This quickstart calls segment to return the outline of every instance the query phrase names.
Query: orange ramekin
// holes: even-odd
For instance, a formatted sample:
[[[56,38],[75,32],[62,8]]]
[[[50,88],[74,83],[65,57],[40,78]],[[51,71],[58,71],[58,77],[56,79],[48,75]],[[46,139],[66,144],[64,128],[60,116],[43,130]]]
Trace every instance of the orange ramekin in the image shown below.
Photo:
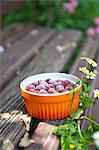
[[[27,110],[30,115],[37,118],[49,120],[64,118],[70,115],[70,109],[72,104],[72,111],[75,110],[79,109],[78,108],[80,93],[82,89],[82,84],[81,80],[77,77],[73,75],[69,74],[61,73],[43,73],[41,74],[35,75],[27,78],[22,81],[20,85],[21,92],[24,98],[25,103],[26,107]],[[69,92],[53,94],[43,94],[33,93],[29,91],[26,90],[26,87],[36,81],[41,80],[45,80],[49,78],[53,79],[58,80],[56,79],[68,80],[73,83],[75,84],[78,80],[80,81],[80,85],[74,90],[74,100],[72,103],[72,97],[73,95]]]

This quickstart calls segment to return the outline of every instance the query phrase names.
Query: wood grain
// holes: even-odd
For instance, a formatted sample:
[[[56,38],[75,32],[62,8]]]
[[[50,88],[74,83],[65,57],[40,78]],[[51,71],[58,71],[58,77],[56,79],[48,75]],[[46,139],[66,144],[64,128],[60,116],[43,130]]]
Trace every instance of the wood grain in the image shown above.
[[[4,46],[6,50],[7,48],[7,44],[10,43],[11,47],[13,46],[14,42],[16,42],[17,39],[19,39],[26,33],[31,29],[34,28],[32,26],[27,24],[28,23],[16,23],[12,24],[12,25],[5,28],[0,31],[0,45]]]
[[[34,58],[34,56],[38,54],[41,47],[55,34],[55,31],[48,29],[40,29],[37,28],[33,30],[35,30],[39,33],[35,36],[30,33],[34,31],[32,30],[22,38],[15,43],[12,48],[10,48],[4,53],[0,56],[1,61],[0,64],[1,69],[0,74],[1,74],[0,89],[2,89],[13,77],[19,73],[22,68],[25,67],[32,58]]]

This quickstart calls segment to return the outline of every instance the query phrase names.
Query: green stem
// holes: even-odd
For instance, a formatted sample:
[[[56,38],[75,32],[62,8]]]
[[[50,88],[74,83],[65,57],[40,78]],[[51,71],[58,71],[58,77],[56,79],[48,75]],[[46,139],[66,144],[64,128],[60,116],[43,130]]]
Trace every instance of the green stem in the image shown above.
[[[80,117],[89,121],[99,127],[99,124],[97,123],[93,120],[86,116],[84,116]]]
[[[85,140],[83,136],[82,135],[80,127],[80,122],[79,120],[77,125],[78,127],[78,131],[80,138],[84,141]]]
[[[65,146],[64,139],[61,135],[60,142],[61,140],[61,150],[65,150]]]
[[[72,112],[72,105],[74,101],[74,90],[73,88],[73,93],[71,94],[73,94],[72,98],[72,102],[70,106],[70,115]]]

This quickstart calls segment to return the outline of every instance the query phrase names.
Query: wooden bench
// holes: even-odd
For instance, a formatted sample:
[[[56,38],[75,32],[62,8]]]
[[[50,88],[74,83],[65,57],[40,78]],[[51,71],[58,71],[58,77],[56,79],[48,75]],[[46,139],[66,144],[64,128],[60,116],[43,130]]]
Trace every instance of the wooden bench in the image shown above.
[[[4,119],[1,114],[0,123],[0,149],[3,141],[7,138],[11,140],[15,147],[15,149],[19,149],[18,144],[20,140],[23,136],[26,131],[25,126],[23,122],[20,118],[20,114],[19,111],[23,111],[22,112],[27,114],[23,98],[20,93],[19,86],[20,82],[25,78],[32,75],[39,73],[46,72],[65,72],[73,74],[81,78],[82,77],[78,70],[79,66],[88,65],[85,63],[84,65],[80,59],[81,56],[86,56],[90,57],[94,59],[98,62],[98,73],[99,71],[99,52],[98,54],[99,46],[99,37],[93,38],[86,38],[86,42],[82,42],[83,35],[80,31],[76,30],[65,30],[61,32],[55,30],[49,29],[45,29],[38,27],[33,27],[29,25],[20,23],[21,24],[15,24],[7,28],[0,32],[1,40],[1,45],[4,46],[5,50],[0,56],[0,71],[1,78],[0,85],[1,92],[0,95],[0,112],[3,113],[8,112],[12,115],[9,117]],[[52,135],[52,130],[57,126],[65,123],[65,119],[53,120],[47,121],[49,120],[41,120],[36,118],[32,118],[31,122],[30,135],[35,142],[25,149],[28,150],[42,150],[40,149],[49,150],[55,150],[59,149],[59,140],[56,136]],[[99,113],[98,107],[99,103],[97,100],[95,105],[84,113],[92,113],[99,124],[99,116],[96,115]],[[97,75],[96,81],[92,84],[95,84],[95,88],[99,88],[99,75]],[[59,47],[66,45],[63,51],[59,52]],[[73,57],[75,58],[72,66],[71,61]],[[85,121],[82,125],[83,129],[86,123]],[[79,56],[74,56],[77,51]],[[71,65],[70,69],[67,68]]]
[[[9,138],[14,144],[16,149],[22,136],[24,135],[25,131],[25,126],[21,119],[20,120],[19,114],[16,110],[24,111],[22,112],[26,113],[24,102],[19,90],[19,83],[26,77],[35,74],[43,72],[64,72],[64,69],[66,69],[67,65],[70,64],[71,59],[75,54],[76,49],[75,48],[79,45],[81,46],[81,50],[79,54],[69,72],[78,76],[78,77],[82,77],[78,70],[79,65],[83,65],[80,59],[79,60],[80,56],[89,56],[94,59],[98,61],[98,52],[99,40],[98,38],[94,39],[88,38],[90,39],[87,39],[86,43],[82,45],[79,44],[81,40],[81,35],[82,35],[80,31],[72,30],[66,30],[62,32],[58,32],[50,29],[46,30],[42,29],[38,28],[40,29],[36,29],[37,31],[42,30],[43,34],[44,35],[39,34],[39,42],[38,40],[32,44],[32,42],[31,41],[30,44],[28,48],[28,52],[25,53],[27,54],[23,54],[23,49],[20,49],[24,46],[23,44],[25,40],[25,45],[28,44],[29,40],[32,41],[33,37],[29,38],[29,35],[34,29],[32,29],[22,35],[19,40],[17,38],[16,40],[12,46],[12,47],[7,49],[7,50],[12,49],[15,51],[20,50],[20,54],[21,53],[15,63],[11,64],[11,67],[16,66],[16,62],[20,64],[20,59],[22,57],[28,58],[28,62],[26,59],[27,64],[23,65],[23,69],[21,70],[19,65],[17,69],[13,73],[16,73],[16,71],[20,70],[20,73],[15,76],[11,76],[10,80],[11,80],[8,84],[4,85],[2,91],[1,90],[0,108],[0,112],[8,112],[12,115],[9,119],[5,119],[1,118],[0,122],[0,138],[1,146],[4,139]],[[32,118],[31,125],[31,130],[30,134],[32,135],[33,134],[32,138],[35,140],[35,143],[31,145],[27,148],[25,149],[36,149],[34,150],[41,149],[58,149],[59,145],[59,141],[57,137],[51,134],[52,130],[55,126],[60,125],[64,123],[64,119],[58,120],[49,121],[45,120],[44,123],[43,121],[38,119]],[[57,45],[65,45],[66,47],[63,52],[58,52],[57,49]],[[30,53],[35,51],[35,49],[38,49],[38,51],[35,56],[36,57],[29,58],[27,57],[30,51]],[[95,114],[94,107],[93,108],[93,112],[96,118],[97,122],[99,122],[99,118],[97,118]],[[6,72],[4,75],[4,79],[6,79]],[[10,56],[8,55],[7,57],[8,61]],[[25,64],[23,59],[21,63]],[[9,64],[9,67],[7,71],[9,72],[10,66]],[[13,52],[9,54],[13,56]],[[97,80],[97,87],[99,86]],[[51,34],[45,34],[49,32]],[[5,51],[5,52],[5,56],[7,51]],[[3,54],[1,54],[3,58]],[[12,70],[11,74],[13,74]],[[34,41],[36,40],[35,38]],[[46,39],[48,40],[43,40]]]

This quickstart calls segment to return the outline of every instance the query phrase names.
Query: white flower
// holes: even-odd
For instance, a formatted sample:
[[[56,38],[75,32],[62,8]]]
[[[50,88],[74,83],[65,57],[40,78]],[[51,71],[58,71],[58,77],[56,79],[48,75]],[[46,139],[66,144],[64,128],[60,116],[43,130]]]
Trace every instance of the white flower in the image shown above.
[[[96,76],[97,74],[97,70],[94,70],[93,72]]]
[[[99,89],[95,89],[97,90],[94,90],[94,98],[97,98],[97,96],[99,100]]]
[[[96,73],[95,75],[92,71],[90,72],[86,75],[87,80],[88,79],[95,79],[96,75]]]
[[[97,65],[97,63],[93,60],[87,57],[83,56],[79,59],[85,60],[94,67],[98,66]]]
[[[80,103],[79,106],[82,106],[82,103]]]
[[[88,74],[89,72],[89,70],[85,67],[79,67],[79,71],[84,72],[82,73]]]
[[[93,66],[94,67],[98,66],[97,65],[97,63],[93,60],[89,58],[86,58],[87,62]]]
[[[99,131],[95,132],[92,136],[92,138],[93,138],[95,143],[98,148],[99,148]]]

